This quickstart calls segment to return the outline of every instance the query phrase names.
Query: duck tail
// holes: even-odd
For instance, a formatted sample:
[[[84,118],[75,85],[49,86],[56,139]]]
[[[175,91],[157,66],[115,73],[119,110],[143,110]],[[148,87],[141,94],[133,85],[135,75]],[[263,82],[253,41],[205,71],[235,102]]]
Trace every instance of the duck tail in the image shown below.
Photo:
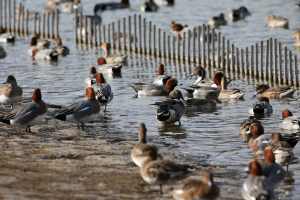
[[[121,73],[121,71],[122,65],[117,65],[112,68],[113,73]]]
[[[170,113],[168,109],[168,106],[166,105],[162,105],[164,106],[160,106],[157,110],[157,120],[161,121],[165,121],[169,119],[170,115]]]
[[[10,120],[2,118],[0,118],[0,122],[7,123],[5,124],[10,124]]]
[[[60,114],[58,114],[54,116],[54,118],[60,120],[65,121],[66,119],[66,115]]]
[[[137,88],[135,86],[129,85],[131,87],[137,92],[138,92]]]
[[[196,90],[191,89],[183,88],[185,90],[189,93],[191,94]]]

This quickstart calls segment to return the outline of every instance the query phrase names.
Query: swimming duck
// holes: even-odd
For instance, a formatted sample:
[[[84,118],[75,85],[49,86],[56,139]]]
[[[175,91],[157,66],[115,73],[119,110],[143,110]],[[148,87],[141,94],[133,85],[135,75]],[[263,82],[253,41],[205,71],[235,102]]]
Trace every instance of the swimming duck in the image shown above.
[[[268,179],[263,175],[263,171],[261,166],[258,162],[254,160],[250,160],[249,165],[249,169],[251,173],[247,179],[244,182],[242,186],[242,195],[245,200],[264,199],[272,199],[274,195],[274,193],[272,185]]]
[[[86,15],[87,20],[91,19],[91,23],[92,25],[95,21],[96,24],[100,24],[102,20],[102,18],[98,15],[97,14],[97,13],[100,8],[97,3],[94,7],[93,11],[94,15]]]
[[[79,122],[82,126],[82,130],[84,130],[84,123],[90,122],[91,121],[97,118],[99,113],[100,113],[100,105],[98,101],[95,97],[95,95],[94,91],[91,87],[87,87],[86,90],[86,94],[88,98],[87,100],[80,101],[72,104],[69,106],[62,108],[60,112],[54,116],[55,118],[56,119],[69,122],[76,123],[77,123],[77,127],[79,130]]]
[[[157,11],[159,7],[157,6],[155,2],[152,1],[154,0],[146,0],[146,2],[142,5],[141,10],[143,12],[148,12]]]
[[[49,48],[50,44],[50,41],[46,39],[40,39],[40,36],[36,33],[34,33],[34,37],[38,38],[37,39],[37,43],[36,44],[37,46],[41,46],[47,48]]]
[[[125,36],[125,41],[127,42],[131,42],[131,44],[134,40],[134,37],[132,33],[130,37],[129,36],[127,33]],[[119,38],[120,38],[120,42],[123,43],[124,39],[123,35],[121,32]],[[118,33],[117,32],[114,34],[114,38],[116,42],[118,38]],[[137,37],[136,40],[137,42]]]
[[[69,54],[70,51],[68,47],[62,45],[61,39],[59,37],[57,38],[56,39],[56,47],[53,48],[54,51],[55,49],[58,53],[58,54],[62,55],[66,55]]]
[[[213,179],[213,175],[211,171],[206,171],[202,179],[202,181],[192,179],[187,181],[184,185],[183,189],[178,190],[174,190],[172,193],[173,198],[177,200],[190,200],[203,199],[214,200],[218,198],[220,193],[220,190],[218,186],[214,183]]]
[[[221,92],[220,90],[218,97],[221,98],[238,99],[243,97],[245,95],[241,93],[240,94],[240,90],[235,88],[229,89],[227,89],[227,87],[228,83],[226,78],[224,75],[221,80],[221,87],[219,87],[219,91],[221,88]]]
[[[252,116],[251,115],[248,119],[244,120],[240,126],[239,131],[240,134],[249,134],[250,132],[249,128],[252,123],[256,123],[260,125],[261,125],[261,122],[256,119]]]
[[[264,130],[263,126],[256,123],[252,123],[254,124],[251,124],[249,129],[252,134],[252,136],[249,141],[249,146],[252,151],[257,154],[262,154],[264,150],[271,142],[270,140],[271,136],[270,134],[264,134]]]
[[[205,95],[204,99],[187,99],[185,104],[186,108],[186,111],[201,111],[211,109],[215,107],[216,107],[216,102],[221,103],[223,103],[218,99],[218,95],[214,92],[209,92]]]
[[[249,112],[251,115],[256,114],[270,113],[273,112],[272,106],[269,103],[269,99],[266,97],[261,97],[259,101],[254,103],[253,104],[249,109]]]
[[[169,95],[170,99],[162,102],[158,105],[157,113],[156,118],[159,123],[166,125],[172,123],[179,122],[179,127],[181,124],[180,119],[184,113],[185,111],[185,101],[183,98],[182,93],[178,90],[173,90]]]
[[[212,26],[216,26],[225,25],[227,24],[227,22],[224,17],[224,14],[222,13],[220,13],[219,16],[215,16],[208,21],[208,25]]]
[[[161,64],[160,63],[158,71],[158,75],[153,82],[153,84],[161,85],[165,85],[168,80],[171,79],[171,76],[167,75],[164,74],[164,66],[165,65]]]
[[[186,24],[181,24],[175,23],[173,20],[171,23],[171,29],[174,31],[178,31],[176,32],[181,31],[184,29],[184,27],[188,27],[187,26]]]
[[[248,11],[246,7],[242,6],[241,7],[237,9],[233,9],[231,13],[229,15],[230,19],[235,20],[243,19],[244,18],[249,15],[251,14]]]
[[[96,80],[97,72],[95,67],[91,67],[90,69],[90,73],[88,77],[86,78],[84,82],[85,86],[86,87],[90,86],[96,83]]]
[[[35,60],[54,60],[58,58],[58,52],[55,50],[49,49],[37,50],[39,49],[34,49],[32,55]]]
[[[14,36],[8,33],[6,33],[6,31],[1,25],[0,28],[0,42],[14,42],[15,39]]]
[[[120,54],[109,55],[110,48],[110,44],[105,42],[103,42],[100,47],[101,48],[105,51],[105,57],[106,61],[108,64],[117,63],[125,63],[127,60],[128,55],[124,55]]]
[[[48,49],[48,47],[40,46],[37,45],[37,37],[35,36],[34,35],[31,39],[30,46],[32,46],[28,49],[27,54],[29,56],[33,56],[33,50],[36,49],[41,50]]]
[[[281,16],[277,17],[273,15],[270,15],[268,18],[268,26],[273,28],[278,27],[288,27],[288,20],[286,18],[282,17]]]
[[[99,66],[98,71],[102,73],[103,74],[108,74],[110,75],[114,73],[121,73],[121,71],[122,65],[120,64],[108,64],[106,63],[106,59],[105,59],[102,57],[98,57],[97,62]]]
[[[297,39],[294,44],[295,47],[300,47],[300,30],[298,30],[294,32],[293,38],[296,38]]]
[[[176,0],[155,0],[155,3],[160,6],[162,6],[173,5],[175,1]]]
[[[276,97],[282,98],[283,97],[292,95],[295,90],[296,89],[290,86],[276,86],[271,88],[270,89],[268,85],[263,84],[261,85],[257,85],[256,88],[256,93],[253,95],[256,96],[257,94],[261,94],[261,97],[275,98]]]
[[[173,91],[175,87],[176,87],[178,82],[177,81],[175,78],[172,78],[168,80],[165,85],[148,84],[142,83],[136,83],[129,85],[131,87],[137,92],[139,96],[154,96],[169,95],[171,91]]]
[[[30,127],[31,127],[38,124],[45,118],[47,111],[47,107],[46,103],[42,100],[41,90],[38,88],[34,90],[32,98],[32,102],[23,105],[13,110],[9,113],[4,116],[4,118],[1,118],[0,121],[4,123],[19,127],[26,127],[26,132],[31,133],[31,131]]]
[[[111,102],[113,98],[113,93],[110,85],[106,83],[106,81],[103,76],[102,73],[97,73],[96,82],[96,83],[91,86],[93,88],[96,98],[99,102],[101,106],[105,106],[104,112],[106,112],[106,108],[109,102]]]
[[[21,98],[23,92],[21,87],[18,86],[15,77],[12,75],[8,75],[5,83],[3,83],[0,87],[0,102],[2,102],[4,106],[5,110],[5,104],[11,104],[11,110],[13,107],[13,103],[14,103],[18,102]]]
[[[0,46],[0,58],[2,58],[6,57],[6,51],[2,48],[4,47]]]
[[[130,4],[129,5],[129,0],[121,0],[120,3],[114,2],[107,3],[103,3],[97,4],[99,8],[101,11],[106,10],[120,9],[129,8]]]
[[[146,145],[142,150],[142,153],[137,156],[141,156],[146,157],[141,168],[141,175],[144,180],[145,181],[150,184],[159,185],[160,185],[160,194],[162,194],[162,185],[166,183],[171,183],[176,182],[185,178],[190,172],[188,169],[191,166],[185,165],[180,165],[175,163],[175,162],[164,160],[157,160],[157,156],[158,156],[156,148],[150,145]]]
[[[285,108],[282,112],[282,117],[283,121],[280,123],[279,127],[280,129],[284,129],[295,130],[300,129],[300,116],[293,116],[291,112],[292,111],[290,111],[286,109]]]

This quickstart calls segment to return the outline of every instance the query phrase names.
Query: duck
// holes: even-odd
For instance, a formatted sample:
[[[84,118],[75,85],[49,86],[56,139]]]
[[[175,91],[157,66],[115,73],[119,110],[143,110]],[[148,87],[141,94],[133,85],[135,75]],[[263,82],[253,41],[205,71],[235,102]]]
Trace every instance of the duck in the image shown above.
[[[165,85],[168,80],[172,78],[170,75],[168,75],[164,74],[164,66],[163,64],[159,64],[158,75],[153,82],[153,84],[160,85]]]
[[[265,149],[264,152],[264,156],[266,163],[261,164],[262,170],[263,170],[263,174],[270,182],[273,188],[274,189],[278,188],[281,184],[283,181],[285,177],[285,172],[283,168],[278,164],[275,161],[275,157],[271,149]]]
[[[56,47],[55,47],[52,49],[57,51],[59,55],[65,55],[69,54],[70,51],[68,47],[62,45],[62,42],[60,38],[58,38],[60,37],[56,38]]]
[[[208,22],[208,25],[212,26],[216,26],[225,25],[227,24],[227,21],[226,21],[223,13],[220,13],[219,16],[215,16],[211,18]]]
[[[148,84],[142,83],[135,83],[128,86],[132,87],[138,94],[138,96],[158,96],[169,95],[171,91],[173,91],[175,87],[176,87],[178,83],[176,78],[172,78],[168,80],[165,85]]]
[[[14,42],[15,38],[14,36],[9,33],[6,33],[6,31],[1,25],[0,27],[0,42],[4,42],[5,43],[10,42]]]
[[[0,102],[2,102],[4,106],[5,110],[6,109],[5,105],[7,104],[11,104],[11,109],[13,109],[13,103],[14,103],[18,102],[21,98],[23,93],[23,91],[21,87],[17,85],[17,82],[14,76],[13,75],[9,75],[6,79],[6,82],[2,83],[4,84],[0,86]]]
[[[99,24],[102,22],[102,18],[98,15],[97,14],[97,13],[100,8],[97,3],[94,7],[93,12],[95,14],[91,15],[86,15],[87,20],[91,19],[89,20],[91,20],[91,25],[94,23],[98,25]]]
[[[269,134],[264,134],[264,130],[263,126],[258,124],[259,123],[252,123],[249,128],[251,133],[252,133],[252,136],[249,141],[249,146],[252,151],[257,154],[262,154],[264,150],[271,142],[270,137],[271,139],[271,135]]]
[[[155,0],[155,3],[160,6],[169,6],[174,4],[175,2],[175,0]]]
[[[211,171],[206,171],[201,181],[193,179],[187,180],[182,189],[172,191],[172,195],[175,200],[186,200],[205,199],[214,200],[218,198],[220,193],[220,190],[218,186],[214,183],[213,179],[213,175]]]
[[[231,13],[229,15],[230,19],[234,21],[236,20],[243,19],[247,16],[251,15],[248,11],[248,10],[245,6],[241,6],[241,7],[237,9],[233,9]]]
[[[282,120],[284,120],[280,123],[279,128],[281,129],[298,130],[300,129],[300,116],[293,116],[291,112],[291,111],[287,110],[289,109],[284,109],[282,112]]]
[[[159,10],[157,9],[159,8],[153,0],[146,0],[146,2],[142,5],[141,10],[143,12],[151,12]]]
[[[170,99],[162,102],[158,104],[157,115],[156,113],[156,118],[158,122],[165,125],[177,122],[178,121],[180,127],[181,125],[180,118],[181,118],[185,111],[185,103],[186,103],[181,92],[179,90],[175,90],[169,93],[169,95]]]
[[[290,86],[276,86],[271,88],[267,85],[263,84],[256,86],[256,93],[253,95],[256,96],[257,94],[261,94],[260,98],[261,97],[276,98],[282,98],[287,96],[291,96],[295,90],[296,89]]]
[[[102,106],[105,106],[104,112],[106,112],[106,108],[109,102],[111,102],[113,98],[113,93],[109,84],[107,84],[105,79],[104,78],[102,73],[97,73],[96,79],[96,83],[91,86],[94,91],[96,98],[99,102],[101,107]]]
[[[260,125],[262,125],[260,121],[256,119],[252,116],[248,117],[250,118],[244,120],[241,124],[239,130],[239,134],[249,134],[250,132],[249,128],[252,123],[256,123]]]
[[[271,106],[269,102],[269,98],[265,97],[261,97],[259,101],[254,103],[253,104],[249,109],[249,112],[251,115],[256,114],[270,113],[273,112],[272,106]]]
[[[131,152],[131,157],[134,162],[137,166],[142,167],[143,163],[147,157],[146,156],[142,156],[139,154],[142,154],[142,149],[147,146],[151,146],[157,149],[154,145],[147,143],[146,137],[147,129],[145,124],[143,123],[141,123],[138,130],[138,135],[139,139],[137,144],[134,147]]]
[[[32,102],[22,105],[16,109],[13,110],[5,115],[4,118],[0,118],[0,122],[2,122],[13,126],[22,127],[26,127],[26,132],[31,133],[31,128],[29,128],[38,124],[45,118],[47,111],[47,107],[46,103],[42,100],[41,90],[38,88],[34,90],[32,98]]]
[[[67,13],[74,13],[74,10],[77,9],[77,10],[82,12],[83,11],[83,7],[80,1],[81,0],[68,0],[70,1],[66,1],[59,3],[61,4],[62,12]]]
[[[97,72],[95,67],[91,67],[90,69],[90,73],[88,77],[84,80],[85,87],[88,87],[96,83],[96,80]]]
[[[109,10],[120,9],[129,8],[130,6],[129,0],[121,0],[120,3],[116,2],[104,3],[97,4],[101,11],[105,10]]]
[[[97,62],[99,66],[98,71],[102,73],[103,74],[107,74],[111,75],[115,73],[121,73],[121,71],[122,65],[120,64],[107,64],[106,59],[102,57],[98,57]]]
[[[48,49],[48,47],[40,46],[37,45],[37,37],[35,36],[34,35],[31,39],[30,46],[32,46],[28,49],[27,54],[29,56],[33,56],[33,50],[36,49],[41,50]]]
[[[42,50],[34,49],[32,55],[32,57],[36,60],[56,60],[58,57],[58,52],[55,50],[50,49],[46,49]]]
[[[87,123],[97,118],[99,113],[100,113],[100,104],[96,98],[95,99],[95,94],[93,89],[91,87],[87,87],[86,90],[86,95],[88,99],[82,101],[76,102],[66,107],[62,108],[60,112],[54,116],[54,118],[60,120],[75,123],[77,123],[77,128],[80,129],[79,123],[80,124],[82,125],[82,130],[84,130],[84,123]]]
[[[142,150],[142,153],[137,156],[142,156],[147,158],[143,161],[142,167],[140,168],[140,172],[143,179],[145,181],[150,184],[155,185],[160,185],[160,194],[164,193],[163,192],[162,189],[162,185],[168,183],[173,183],[183,179],[188,176],[188,174],[191,172],[187,169],[191,167],[188,165],[181,165],[176,163],[172,161],[162,160],[157,160],[158,155],[157,152],[156,148],[150,145],[146,145]]]
[[[219,85],[219,91],[218,89],[219,93],[218,96],[219,99],[223,98],[236,99],[243,98],[244,94],[240,92],[240,90],[235,88],[227,89],[227,87],[228,83],[226,78],[224,75],[221,80],[221,88]]]
[[[37,39],[37,41],[36,45],[38,46],[42,46],[46,48],[49,48],[50,44],[50,41],[46,39],[40,39],[40,36],[36,33],[34,33],[34,37],[38,38]]]
[[[0,58],[5,58],[7,54],[6,55],[6,51],[2,48],[4,47],[0,46]]]
[[[293,38],[296,38],[297,39],[294,44],[295,47],[300,47],[300,30],[298,30],[294,32]]]
[[[199,111],[208,110],[216,107],[216,102],[219,103],[223,103],[218,99],[218,95],[214,92],[209,92],[205,95],[204,99],[187,99],[185,104],[186,108],[186,111]]]
[[[248,177],[244,182],[241,189],[242,195],[245,200],[264,199],[272,199],[274,196],[274,190],[269,180],[263,175],[263,171],[261,166],[258,162],[253,159],[251,159],[248,166],[251,173]]]
[[[128,55],[124,55],[120,54],[109,55],[110,48],[110,44],[105,42],[103,42],[100,47],[101,48],[105,51],[105,57],[106,61],[108,64],[119,63],[125,63],[127,60]]]
[[[177,31],[177,32],[181,31],[186,27],[188,26],[185,24],[180,24],[176,23],[173,21],[172,20],[170,27],[171,25],[171,30],[173,31]]]
[[[125,42],[131,42],[131,44],[134,40],[134,37],[132,33],[130,36],[127,34],[125,36]],[[119,35],[120,41],[122,44],[124,40],[123,34],[121,33],[119,33],[120,37]],[[114,38],[116,42],[118,38],[118,33],[117,32],[114,34]],[[137,37],[136,40],[137,42]]]
[[[275,15],[270,15],[268,18],[268,26],[272,28],[281,27],[288,27],[288,20],[285,18],[280,16],[276,17]]]

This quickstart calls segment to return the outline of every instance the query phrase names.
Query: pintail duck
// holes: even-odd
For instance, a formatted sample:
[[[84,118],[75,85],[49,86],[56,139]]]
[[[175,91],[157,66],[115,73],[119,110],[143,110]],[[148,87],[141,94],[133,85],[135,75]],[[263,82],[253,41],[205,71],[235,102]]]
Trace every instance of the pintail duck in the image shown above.
[[[279,16],[277,17],[273,15],[270,15],[268,18],[268,26],[273,28],[278,27],[288,27],[288,20],[286,18]]]
[[[157,156],[158,156],[156,148],[150,145],[146,145],[142,150],[142,153],[137,156],[142,156],[146,157],[141,168],[141,175],[144,180],[145,181],[150,184],[156,185],[160,185],[160,194],[162,194],[162,186],[163,184],[176,182],[183,179],[187,176],[190,171],[187,169],[191,166],[185,165],[180,165],[175,163],[175,162],[164,160],[157,160]]]
[[[54,51],[55,49],[58,53],[58,54],[62,55],[66,55],[69,54],[70,51],[68,47],[62,45],[62,42],[60,38],[58,38],[60,37],[56,38],[56,47],[53,48]]]
[[[161,85],[165,85],[168,80],[171,79],[171,76],[167,75],[164,74],[164,66],[165,65],[161,64],[160,63],[158,71],[158,75],[153,82],[153,84]]]
[[[205,199],[214,200],[218,198],[219,196],[220,190],[218,186],[214,183],[213,179],[213,175],[211,171],[206,171],[202,179],[202,181],[192,179],[187,181],[184,185],[183,189],[178,190],[174,190],[172,193],[174,199],[179,200],[188,200]]]
[[[120,64],[107,64],[106,59],[105,59],[102,57],[98,57],[97,62],[99,66],[98,71],[102,73],[103,74],[108,74],[110,75],[116,73],[121,73],[121,71],[122,65]]]
[[[269,99],[266,97],[261,97],[259,101],[254,103],[253,104],[249,109],[249,112],[251,115],[256,114],[270,113],[273,112],[272,106],[269,103]]]
[[[111,102],[113,98],[113,93],[109,84],[107,84],[102,74],[103,73],[97,73],[96,82],[96,83],[91,86],[93,89],[96,96],[96,98],[99,102],[101,106],[105,106],[104,112],[106,112],[106,108],[109,102]]]
[[[59,3],[61,4],[62,12],[67,13],[74,13],[74,10],[77,9],[79,11],[83,11],[83,8],[81,3],[80,0],[68,0],[70,1],[66,1]]]
[[[156,118],[159,123],[166,125],[172,123],[179,122],[179,125],[181,125],[180,119],[184,113],[185,111],[185,101],[183,98],[182,93],[178,90],[174,90],[169,94],[170,99],[162,102],[159,104],[158,105],[157,113]]]
[[[79,124],[80,122],[82,126],[82,130],[84,130],[84,123],[90,122],[91,121],[97,118],[99,113],[100,113],[100,105],[98,101],[95,97],[94,91],[91,87],[87,87],[86,90],[86,94],[88,98],[87,100],[80,101],[63,108],[62,109],[59,113],[54,116],[56,120],[57,119],[64,121],[75,123],[77,123],[77,127],[79,130]]]
[[[157,11],[159,7],[157,6],[155,2],[152,1],[154,0],[146,0],[146,2],[142,5],[141,10],[143,12],[148,12]]]
[[[208,21],[208,25],[212,26],[216,26],[225,25],[227,24],[227,21],[226,21],[223,13],[220,13],[219,16],[215,16]]]
[[[237,9],[233,9],[231,13],[229,15],[230,19],[234,20],[233,21],[245,18],[246,16],[251,15],[248,11],[246,7],[242,6],[241,7]]]
[[[286,109],[285,108],[282,112],[282,117],[283,121],[280,123],[279,127],[280,129],[284,129],[295,130],[300,129],[300,116],[293,116],[291,112],[292,111],[290,111]]]
[[[0,27],[0,42],[6,42],[4,43],[9,42],[14,42],[15,39],[14,36],[8,33],[6,33],[6,31],[1,25]]]
[[[46,49],[42,50],[34,49],[32,53],[33,58],[36,60],[54,60],[58,58],[58,52],[55,50],[50,49]]]
[[[154,96],[169,95],[171,91],[173,91],[175,87],[176,87],[178,83],[176,79],[174,78],[172,78],[168,80],[165,85],[148,84],[142,83],[136,83],[129,85],[131,87],[137,92],[139,96]]]
[[[105,42],[103,42],[100,47],[101,48],[105,51],[105,57],[106,61],[108,64],[117,63],[125,63],[127,60],[128,55],[124,55],[120,54],[109,55],[110,48],[110,44]]]
[[[86,87],[90,86],[96,83],[96,80],[97,72],[95,67],[91,67],[90,69],[90,73],[88,77],[86,78],[84,82],[85,86]]]
[[[221,98],[238,99],[243,97],[245,95],[241,93],[240,94],[240,90],[235,88],[229,89],[227,89],[227,87],[228,83],[226,78],[224,75],[221,80],[221,87],[218,88],[222,90],[220,91],[218,96],[221,100]]]
[[[276,97],[282,98],[283,97],[292,95],[295,90],[296,89],[290,86],[278,86],[270,88],[269,87],[268,85],[263,84],[261,85],[257,85],[256,88],[256,93],[253,95],[261,94],[261,97],[275,98]]]
[[[89,20],[91,20],[91,24],[96,23],[96,24],[100,24],[102,20],[102,18],[98,15],[97,14],[98,10],[100,10],[100,8],[97,4],[94,6],[93,13],[95,14],[91,15],[86,15],[87,20],[91,19]]]
[[[47,111],[47,107],[46,103],[42,100],[41,90],[38,88],[34,90],[32,98],[32,102],[26,104],[21,106],[14,110],[4,116],[4,118],[0,119],[1,122],[15,126],[20,127],[26,127],[26,131],[30,133],[31,133],[31,131],[30,127],[31,127],[38,124],[43,120],[46,115]]]
[[[14,103],[18,102],[21,98],[23,92],[21,87],[18,86],[15,77],[12,75],[8,75],[5,83],[3,83],[0,87],[0,102],[2,102],[4,106],[5,110],[5,104],[11,104],[11,110],[13,107],[13,103]]]
[[[300,47],[300,30],[298,30],[294,32],[293,38],[296,38],[297,39],[294,44],[295,47]]]
[[[249,128],[252,123],[256,123],[260,125],[261,125],[261,122],[256,119],[252,116],[251,115],[248,119],[244,120],[240,126],[239,130],[239,134],[249,134],[250,132]]]
[[[214,92],[209,92],[205,95],[204,99],[187,99],[185,104],[186,108],[186,111],[201,111],[211,109],[215,107],[216,107],[216,102],[221,103],[223,103],[218,99],[218,95]]]
[[[155,3],[160,6],[162,6],[173,5],[175,1],[176,0],[155,0]]]
[[[116,2],[104,3],[97,4],[101,11],[105,10],[109,10],[120,9],[129,8],[130,4],[129,5],[129,0],[121,0],[120,3]]]
[[[2,46],[0,46],[0,58],[2,58],[6,57],[6,53]]]
[[[48,47],[40,46],[37,45],[37,37],[35,36],[33,36],[31,40],[30,45],[31,47],[28,49],[27,54],[29,56],[33,56],[33,50],[36,49],[41,50],[48,49]]]
[[[252,134],[252,136],[249,141],[249,146],[252,151],[257,154],[262,154],[264,150],[271,142],[270,137],[271,139],[271,135],[269,134],[264,134],[264,130],[263,126],[256,123],[252,123],[254,124],[251,124],[249,129]]]
[[[273,189],[275,189],[279,187],[283,181],[285,177],[285,173],[284,170],[279,164],[275,163],[275,157],[271,149],[265,149],[264,152],[264,156],[266,163],[261,164],[262,169],[263,171],[263,175],[269,180],[273,187]]]
[[[242,195],[245,200],[264,199],[272,199],[274,195],[274,193],[272,185],[268,179],[263,175],[263,171],[261,166],[258,162],[254,160],[250,160],[249,165],[249,169],[251,173],[247,179],[244,182],[241,189],[242,191]]]

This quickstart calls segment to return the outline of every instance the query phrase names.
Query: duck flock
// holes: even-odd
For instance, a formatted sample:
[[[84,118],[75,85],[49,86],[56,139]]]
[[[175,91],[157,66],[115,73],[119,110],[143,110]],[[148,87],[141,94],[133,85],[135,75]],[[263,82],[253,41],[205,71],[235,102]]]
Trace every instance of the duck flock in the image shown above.
[[[241,188],[241,194],[244,199],[272,199],[274,195],[274,190],[280,186],[285,176],[285,169],[281,166],[286,166],[286,171],[294,159],[293,150],[300,138],[291,134],[282,134],[275,132],[270,134],[265,133],[263,125],[260,121],[254,118],[254,116],[267,113],[272,113],[273,109],[268,98],[284,98],[292,95],[296,89],[290,86],[277,86],[273,87],[263,84],[256,86],[256,92],[253,96],[260,95],[260,101],[249,103],[249,118],[241,122],[239,133],[248,138],[249,148],[256,154],[263,154],[265,162],[261,163],[254,159],[250,160],[248,166],[249,176],[244,182]],[[184,92],[175,89],[178,84],[177,79],[165,73],[164,64],[160,64],[157,69],[158,74],[152,83],[137,83],[127,82],[132,89],[132,93],[136,92],[139,97],[156,96],[169,96],[168,100],[153,103],[157,106],[156,120],[164,126],[173,126],[177,121],[181,125],[181,118],[185,112],[193,112],[209,110],[222,103],[222,99],[240,99],[245,96],[238,88],[229,88],[231,80],[226,77],[223,71],[216,71],[212,79],[206,78],[206,70],[201,66],[195,66],[190,76],[198,76],[194,84],[184,86]],[[119,54],[110,55],[110,44],[104,41],[101,46],[106,56],[97,58],[98,67],[91,66],[89,76],[82,81],[86,88],[86,100],[75,102],[68,106],[64,106],[52,117],[56,120],[60,120],[77,124],[77,128],[84,130],[84,125],[98,118],[101,111],[106,112],[114,97],[112,88],[104,77],[121,73],[122,65],[127,62],[128,56]],[[160,193],[163,192],[162,185],[183,180],[191,174],[190,166],[178,164],[172,161],[163,160],[158,153],[158,149],[152,144],[147,143],[146,133],[147,129],[145,124],[141,123],[138,131],[140,139],[131,152],[132,161],[139,167],[142,178],[148,183],[160,186]],[[20,101],[23,93],[22,89],[17,83],[16,77],[8,75],[4,84],[0,86],[0,99],[6,111],[5,116],[0,119],[1,123],[25,128],[26,132],[31,133],[31,127],[41,123],[47,113],[47,105],[42,99],[42,92],[38,87],[33,91],[32,102],[13,108],[13,104]],[[211,171],[207,171],[201,180],[188,179],[183,188],[172,192],[174,199],[218,199],[220,190],[213,180],[213,175]],[[27,55],[32,57],[36,60],[50,60],[57,59],[59,55],[68,55],[70,51],[68,47],[62,45],[61,37],[56,39],[56,47],[49,49],[50,42],[45,39],[40,39],[38,34],[34,33],[31,39]],[[282,109],[282,121],[278,127],[282,130],[300,130],[300,116],[294,116],[288,109]],[[121,3],[103,3],[95,5],[93,19],[97,20],[102,19],[96,14],[99,10],[128,8],[129,0],[121,0]],[[288,20],[284,18],[270,15],[268,21],[268,27],[288,27]],[[229,14],[230,18],[236,20],[244,18],[250,14],[246,7],[242,6]],[[212,26],[227,25],[223,12],[221,14],[210,19],[207,23]],[[141,8],[142,11],[155,11],[159,8],[153,0],[148,0]],[[0,26],[0,42],[11,42],[15,39]],[[173,21],[170,29],[176,34],[181,34],[188,26],[184,24],[177,24]],[[62,8],[83,8],[78,0]],[[174,4],[174,0],[159,0],[157,4],[164,5]],[[298,39],[294,45],[299,45],[300,31],[296,31],[294,36]],[[195,97],[184,100],[183,92],[191,94]],[[0,57],[6,57],[6,52],[0,46]],[[52,5],[56,10],[57,3]]]

